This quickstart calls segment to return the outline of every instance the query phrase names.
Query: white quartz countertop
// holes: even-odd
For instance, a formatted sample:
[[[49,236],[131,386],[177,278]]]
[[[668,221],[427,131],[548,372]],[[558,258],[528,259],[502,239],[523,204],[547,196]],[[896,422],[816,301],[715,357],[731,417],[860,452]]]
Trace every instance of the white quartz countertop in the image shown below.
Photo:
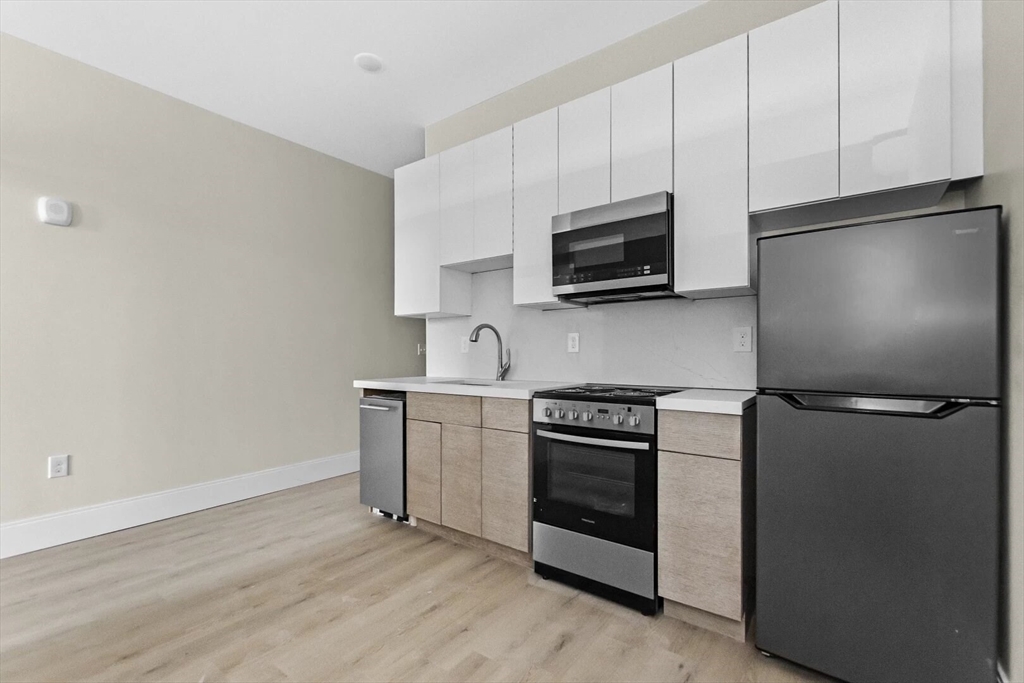
[[[756,399],[755,391],[739,390],[701,389],[689,389],[657,398],[657,409],[662,410],[670,410],[737,415],[741,415],[744,409],[753,404]]]
[[[522,380],[509,380],[497,381],[472,378],[422,377],[403,377],[397,378],[355,380],[352,385],[357,388],[412,392],[435,393],[499,398],[530,399],[535,391],[575,385],[580,382],[549,382]]]

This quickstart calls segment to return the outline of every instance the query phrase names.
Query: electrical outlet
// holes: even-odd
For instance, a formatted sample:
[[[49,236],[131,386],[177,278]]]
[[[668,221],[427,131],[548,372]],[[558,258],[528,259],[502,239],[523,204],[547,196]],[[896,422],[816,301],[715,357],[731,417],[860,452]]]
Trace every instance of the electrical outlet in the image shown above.
[[[744,352],[748,353],[752,351],[752,327],[737,327],[733,329],[733,346],[734,352]]]
[[[460,349],[461,353],[468,353],[469,347],[470,342],[468,337],[464,336],[460,338]]]
[[[426,346],[425,344],[417,343],[417,356],[425,355],[426,353]]]
[[[572,333],[568,333],[567,338],[567,353],[579,353],[579,332],[574,332]]]
[[[62,455],[56,455],[48,457],[48,478],[64,477],[69,475],[69,455],[64,454]]]

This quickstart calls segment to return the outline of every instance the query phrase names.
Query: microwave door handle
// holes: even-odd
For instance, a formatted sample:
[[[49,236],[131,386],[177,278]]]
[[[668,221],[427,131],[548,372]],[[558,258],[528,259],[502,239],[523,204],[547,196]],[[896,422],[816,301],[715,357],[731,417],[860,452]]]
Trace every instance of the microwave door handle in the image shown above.
[[[535,435],[554,440],[597,446],[601,446],[634,450],[641,450],[645,451],[650,450],[650,444],[643,442],[636,442],[588,437],[557,433],[545,430],[537,430]]]

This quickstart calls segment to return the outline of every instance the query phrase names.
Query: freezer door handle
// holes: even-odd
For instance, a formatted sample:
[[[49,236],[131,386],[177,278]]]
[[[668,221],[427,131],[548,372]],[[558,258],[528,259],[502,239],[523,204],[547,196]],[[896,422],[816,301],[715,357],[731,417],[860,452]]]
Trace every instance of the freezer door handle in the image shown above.
[[[936,400],[879,398],[872,397],[785,393],[778,394],[787,404],[797,409],[901,415],[935,418],[942,418],[958,411],[969,404],[964,402]]]

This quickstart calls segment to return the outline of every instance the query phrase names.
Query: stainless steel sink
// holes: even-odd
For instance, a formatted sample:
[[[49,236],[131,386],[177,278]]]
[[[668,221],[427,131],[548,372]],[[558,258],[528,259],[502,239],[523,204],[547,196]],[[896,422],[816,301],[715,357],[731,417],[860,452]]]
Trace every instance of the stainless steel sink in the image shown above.
[[[431,382],[435,384],[445,384],[471,386],[485,386],[489,387],[493,386],[497,383],[495,382],[464,380],[450,380],[446,381]]]

